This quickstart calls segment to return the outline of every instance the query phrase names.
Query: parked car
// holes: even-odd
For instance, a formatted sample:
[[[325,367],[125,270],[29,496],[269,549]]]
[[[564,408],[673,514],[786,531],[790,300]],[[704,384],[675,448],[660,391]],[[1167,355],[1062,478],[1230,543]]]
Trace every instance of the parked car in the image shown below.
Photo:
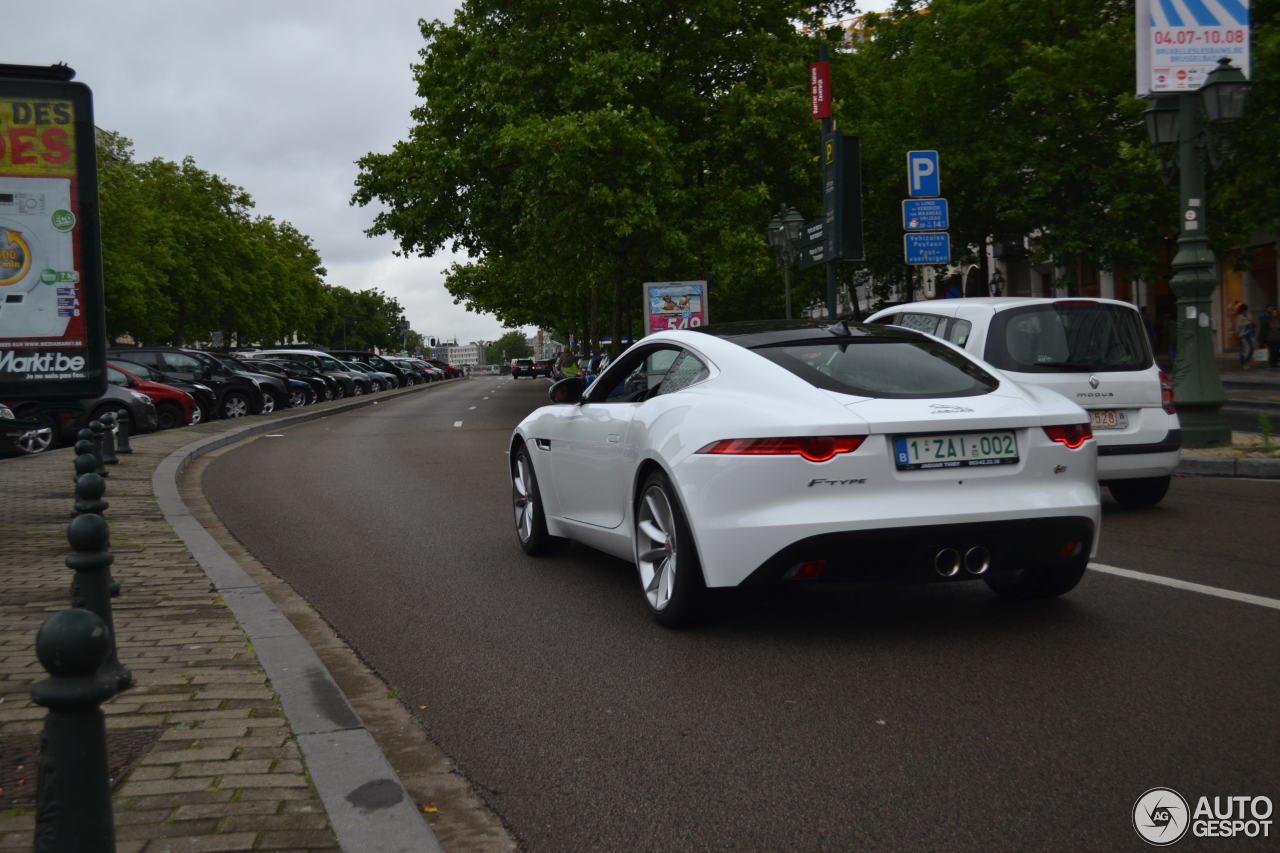
[[[251,377],[258,382],[264,393],[263,414],[285,409],[291,406],[292,395],[288,379],[276,373],[266,373],[256,370],[245,362],[243,357],[224,352],[211,352],[210,355],[217,359],[228,369]]]
[[[145,380],[170,386],[186,392],[192,396],[195,404],[192,414],[191,426],[215,417],[217,398],[210,387],[201,383],[188,382],[147,365],[122,359],[113,359],[108,363]]]
[[[1016,382],[1049,388],[1080,404],[1090,413],[1098,450],[1098,477],[1117,502],[1131,506],[1152,506],[1164,498],[1178,463],[1181,433],[1170,379],[1156,364],[1141,315],[1133,304],[1112,299],[1011,297],[946,298],[885,308],[868,318],[870,322],[888,323],[920,331],[948,341],[993,365]]]
[[[321,400],[327,400],[330,396],[329,387],[324,377],[313,371],[308,372],[294,362],[275,360],[255,359],[251,357],[241,357],[244,363],[259,372],[277,375],[290,383],[292,406],[309,405]]]
[[[107,380],[109,384],[133,390],[144,394],[150,398],[155,407],[158,429],[167,429],[193,424],[193,412],[199,411],[192,395],[171,385],[149,381],[118,366],[107,364]]]
[[[389,359],[392,363],[399,367],[406,372],[406,377],[409,384],[415,385],[424,384],[433,380],[437,377],[428,371],[425,366],[406,358],[397,357]]]
[[[513,379],[524,377],[534,378],[538,375],[537,368],[533,359],[529,358],[518,358],[511,361],[511,375]]]
[[[14,448],[29,454],[44,452],[72,439],[93,420],[99,420],[108,412],[128,418],[130,435],[154,431],[159,427],[155,406],[147,395],[124,387],[108,384],[104,393],[98,397],[79,400],[69,404],[43,401],[5,401],[6,405],[18,419],[39,421],[41,426],[35,429],[27,430],[12,438]]]
[[[617,358],[590,387],[578,376],[551,385],[551,402],[522,419],[510,439],[513,516],[518,542],[531,555],[547,554],[569,538],[635,563],[647,608],[661,625],[683,625],[696,618],[708,588],[856,580],[892,583],[982,579],[999,595],[1017,599],[1064,594],[1078,583],[1095,548],[1100,513],[1089,415],[1072,400],[1037,386],[1020,386],[954,347],[909,330],[850,323],[819,328],[779,321],[652,334]]]
[[[389,358],[373,353],[356,350],[332,350],[330,354],[342,361],[352,361],[369,366],[374,370],[394,374],[397,378],[397,386],[402,387],[410,383],[402,368],[392,362]]]
[[[448,378],[461,378],[463,374],[462,370],[442,360],[435,358],[428,357],[421,359],[428,364],[438,368],[444,371]]]
[[[370,379],[374,386],[374,390],[381,391],[390,390],[399,386],[399,379],[397,375],[388,372],[377,370],[366,364],[356,361],[340,361],[345,367],[365,373]]]
[[[423,359],[411,357],[407,359],[423,372],[424,370],[430,381],[438,381],[451,378],[451,374],[435,364],[429,361]]]
[[[357,385],[357,380],[350,370],[343,367],[333,356],[321,351],[300,349],[267,349],[256,354],[259,359],[275,360],[279,359],[300,362],[334,379],[333,398],[340,399],[365,392],[367,383]]]
[[[228,368],[212,355],[202,351],[166,346],[146,346],[142,347],[110,347],[106,352],[109,360],[122,359],[150,366],[188,382],[198,382],[209,386],[216,395],[216,416],[223,418],[232,418],[261,413],[264,408],[265,395],[260,381],[250,374]]]

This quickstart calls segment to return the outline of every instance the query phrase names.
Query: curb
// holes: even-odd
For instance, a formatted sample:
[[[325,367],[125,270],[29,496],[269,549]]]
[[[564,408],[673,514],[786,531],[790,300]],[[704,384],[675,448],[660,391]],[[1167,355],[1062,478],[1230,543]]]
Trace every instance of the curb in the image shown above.
[[[1250,478],[1255,479],[1280,479],[1280,459],[1222,457],[1212,456],[1182,455],[1175,473],[1193,476]]]
[[[151,487],[162,512],[224,600],[249,639],[290,724],[341,849],[444,853],[436,837],[418,812],[405,787],[353,707],[309,643],[257,585],[196,520],[179,494],[178,477],[191,461],[214,450],[272,430],[391,399],[385,396],[374,398],[362,397],[343,405],[250,424],[198,440],[174,451],[155,468]]]

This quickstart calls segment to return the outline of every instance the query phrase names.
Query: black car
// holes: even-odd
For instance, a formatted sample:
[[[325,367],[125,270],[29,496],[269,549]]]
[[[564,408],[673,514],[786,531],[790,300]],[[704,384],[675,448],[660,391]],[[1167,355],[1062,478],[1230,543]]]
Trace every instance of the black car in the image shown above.
[[[292,388],[295,382],[305,386],[304,399],[294,405],[309,405],[316,402],[331,399],[331,392],[327,380],[317,372],[311,371],[299,364],[280,360],[257,359],[250,356],[242,357],[242,361],[256,371],[278,375],[289,380]]]
[[[219,360],[224,366],[233,371],[248,374],[258,382],[264,393],[263,410],[264,414],[290,407],[293,399],[288,379],[276,373],[266,373],[256,370],[245,363],[241,357],[224,352],[207,353]]]
[[[196,410],[193,414],[192,425],[213,419],[217,408],[217,398],[210,386],[197,382],[188,382],[174,375],[139,362],[112,358],[109,363],[149,381],[170,385],[186,392],[192,396],[196,403]]]
[[[332,356],[327,353],[313,350],[293,349],[273,349],[261,351],[255,355],[260,359],[293,361],[303,363],[336,380],[333,398],[339,399],[365,393],[368,389],[367,377],[363,374],[359,383],[350,370],[344,367]]]
[[[264,393],[260,382],[248,374],[229,369],[213,356],[201,351],[167,346],[145,346],[141,347],[110,347],[107,351],[108,360],[118,358],[150,366],[188,382],[205,384],[214,391],[216,398],[215,414],[223,419],[262,413],[264,404]]]
[[[394,363],[386,357],[372,353],[356,350],[334,350],[329,353],[341,361],[355,362],[366,365],[376,371],[390,373],[396,376],[400,387],[411,384],[407,371],[400,365]]]

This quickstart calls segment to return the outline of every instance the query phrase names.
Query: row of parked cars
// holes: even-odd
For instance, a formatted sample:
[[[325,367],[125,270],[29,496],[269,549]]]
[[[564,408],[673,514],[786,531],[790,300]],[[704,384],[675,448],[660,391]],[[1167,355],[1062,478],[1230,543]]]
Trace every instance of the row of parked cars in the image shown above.
[[[463,372],[441,360],[385,356],[357,350],[324,351],[294,348],[276,348],[225,353],[166,346],[127,347],[117,346],[107,349],[107,391],[98,398],[83,400],[72,406],[38,401],[6,401],[0,404],[0,422],[9,417],[39,422],[38,429],[0,431],[0,452],[40,453],[72,438],[85,424],[110,412],[128,420],[131,434],[196,424],[216,418],[236,418],[459,377]]]

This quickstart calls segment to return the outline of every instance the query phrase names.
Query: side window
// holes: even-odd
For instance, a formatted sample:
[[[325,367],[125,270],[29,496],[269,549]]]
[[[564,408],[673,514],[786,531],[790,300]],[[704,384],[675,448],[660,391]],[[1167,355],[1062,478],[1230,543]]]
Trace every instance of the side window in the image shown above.
[[[203,369],[202,363],[190,356],[179,353],[161,353],[161,359],[165,369],[199,375]]]
[[[915,312],[904,312],[897,317],[896,325],[927,334],[936,335],[939,324],[943,318],[935,315]]]
[[[107,372],[107,380],[109,384],[118,386],[127,387],[128,383],[128,379],[125,374],[114,368],[108,367]]]
[[[691,353],[686,351],[681,353],[667,371],[655,394],[667,394],[676,392],[706,377],[709,372],[704,363]]]
[[[963,319],[953,318],[947,331],[946,336],[946,340],[960,347],[964,347],[970,335],[972,326],[971,322]]]
[[[605,388],[598,379],[594,385],[588,399],[592,402],[638,402],[653,396],[682,350],[671,348],[664,348],[641,353],[631,354],[617,362],[617,368],[600,375],[610,384]]]

